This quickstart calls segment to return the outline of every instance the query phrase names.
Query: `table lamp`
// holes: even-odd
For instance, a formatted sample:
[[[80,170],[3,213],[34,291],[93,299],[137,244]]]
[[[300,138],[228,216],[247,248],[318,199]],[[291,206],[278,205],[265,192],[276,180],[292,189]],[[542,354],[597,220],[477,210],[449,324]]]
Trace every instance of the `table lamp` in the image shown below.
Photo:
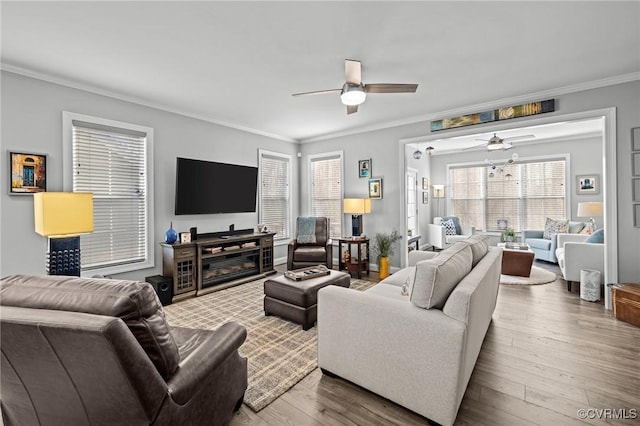
[[[345,214],[352,214],[352,236],[360,236],[363,231],[363,219],[361,215],[371,213],[371,199],[367,198],[347,198],[343,200],[343,210]]]
[[[603,202],[578,202],[577,217],[589,217],[589,229],[592,234],[596,230],[596,223],[594,217],[603,217]]]
[[[93,193],[41,192],[34,194],[34,206],[35,232],[48,238],[47,265],[47,273],[51,275],[57,275],[80,276],[81,267],[80,256],[80,234],[93,232]]]

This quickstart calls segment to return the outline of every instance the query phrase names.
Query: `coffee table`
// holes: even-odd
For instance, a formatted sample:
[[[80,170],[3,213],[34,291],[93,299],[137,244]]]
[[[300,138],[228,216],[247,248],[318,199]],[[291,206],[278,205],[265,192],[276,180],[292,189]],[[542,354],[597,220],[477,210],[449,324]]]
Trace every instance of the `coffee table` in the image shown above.
[[[532,265],[536,254],[528,248],[526,249],[514,249],[506,248],[506,243],[499,243],[498,247],[503,247],[502,269],[501,273],[506,275],[530,277]]]

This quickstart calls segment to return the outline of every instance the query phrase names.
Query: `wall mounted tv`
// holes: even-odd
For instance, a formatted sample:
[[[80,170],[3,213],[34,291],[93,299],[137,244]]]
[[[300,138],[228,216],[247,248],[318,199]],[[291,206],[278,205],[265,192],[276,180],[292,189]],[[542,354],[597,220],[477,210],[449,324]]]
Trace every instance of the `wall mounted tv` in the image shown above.
[[[259,168],[255,167],[189,159],[177,157],[176,176],[175,215],[226,213],[251,212],[256,212],[257,177]]]

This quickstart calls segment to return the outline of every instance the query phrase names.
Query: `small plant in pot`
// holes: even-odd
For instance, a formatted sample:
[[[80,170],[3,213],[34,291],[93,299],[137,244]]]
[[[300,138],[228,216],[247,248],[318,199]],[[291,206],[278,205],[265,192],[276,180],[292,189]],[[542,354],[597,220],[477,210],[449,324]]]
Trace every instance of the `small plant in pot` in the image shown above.
[[[394,244],[402,238],[396,230],[390,233],[375,233],[373,241],[372,250],[378,261],[379,273],[380,280],[389,276],[389,259],[394,253]]]
[[[514,242],[516,238],[514,229],[510,228],[508,228],[502,232],[502,241],[505,242]]]

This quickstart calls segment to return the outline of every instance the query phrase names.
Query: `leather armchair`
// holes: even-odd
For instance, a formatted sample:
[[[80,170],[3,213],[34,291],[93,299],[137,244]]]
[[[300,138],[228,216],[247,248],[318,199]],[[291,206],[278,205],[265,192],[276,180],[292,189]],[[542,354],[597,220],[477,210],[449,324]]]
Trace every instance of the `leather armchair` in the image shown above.
[[[150,284],[141,282],[56,276],[18,276],[4,277],[0,282],[2,358],[1,373],[2,399],[2,416],[5,425],[48,424],[82,425],[87,424],[129,425],[228,424],[235,409],[239,409],[247,386],[247,361],[237,353],[246,337],[246,330],[240,324],[229,322],[213,331],[170,327],[165,321],[161,304]]]
[[[330,270],[332,267],[332,241],[330,237],[329,217],[315,217],[315,242],[311,243],[298,243],[301,217],[298,217],[296,223],[296,238],[290,241],[288,245],[287,270],[292,270],[322,264],[326,265]]]

